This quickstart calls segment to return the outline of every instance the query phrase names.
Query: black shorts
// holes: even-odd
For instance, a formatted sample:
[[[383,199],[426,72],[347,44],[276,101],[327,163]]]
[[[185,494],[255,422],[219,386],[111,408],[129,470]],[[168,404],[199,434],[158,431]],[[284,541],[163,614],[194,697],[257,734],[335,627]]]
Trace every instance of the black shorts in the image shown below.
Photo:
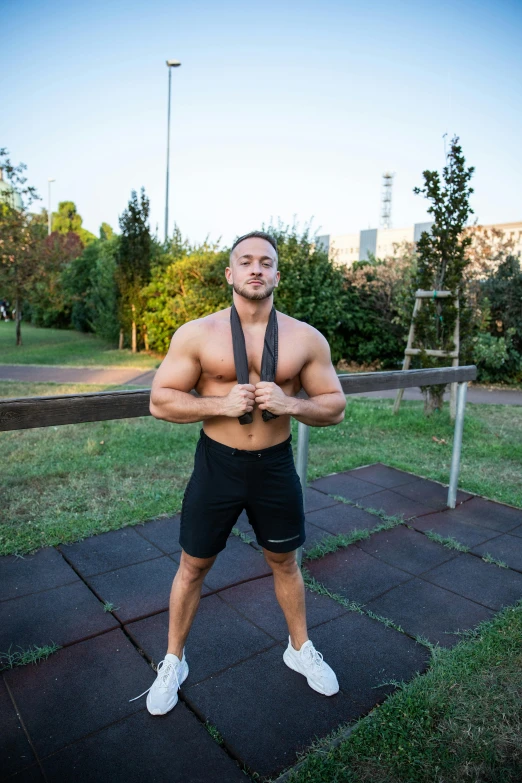
[[[234,449],[209,438],[202,429],[196,449],[193,472],[185,491],[182,505],[179,542],[184,551],[193,557],[208,558],[217,554],[225,548],[228,537],[241,512],[245,509],[259,545],[270,551],[278,553],[290,552],[301,546],[305,540],[305,519],[301,483],[294,464],[291,442],[292,436],[283,442],[258,451]]]

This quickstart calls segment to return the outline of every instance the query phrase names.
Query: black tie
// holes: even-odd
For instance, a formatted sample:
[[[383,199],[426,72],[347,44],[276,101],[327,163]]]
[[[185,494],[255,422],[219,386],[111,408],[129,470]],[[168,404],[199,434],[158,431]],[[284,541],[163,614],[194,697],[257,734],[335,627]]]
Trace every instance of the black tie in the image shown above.
[[[260,381],[274,382],[276,374],[278,357],[278,328],[276,311],[273,306],[270,314],[265,334],[260,377]],[[240,319],[234,304],[232,304],[230,316],[236,377],[239,384],[249,384],[248,362],[243,331]],[[253,417],[251,412],[247,412],[238,418],[241,425],[252,423]],[[278,416],[265,409],[262,413],[262,417],[265,422]]]

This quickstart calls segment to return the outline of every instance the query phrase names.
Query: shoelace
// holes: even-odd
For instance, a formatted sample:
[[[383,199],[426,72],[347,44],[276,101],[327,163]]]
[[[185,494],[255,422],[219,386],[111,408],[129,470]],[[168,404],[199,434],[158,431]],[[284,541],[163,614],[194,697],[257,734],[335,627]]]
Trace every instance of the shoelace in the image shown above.
[[[321,668],[323,664],[323,655],[312,646],[310,646],[305,649],[305,653],[309,658],[311,663],[312,663],[319,668]]]
[[[180,686],[175,665],[171,662],[166,663],[164,658],[158,665],[156,674],[161,675],[161,684],[157,686],[166,689],[169,687],[170,676],[173,672],[179,689]],[[128,701],[130,702],[139,698],[140,698],[151,690],[152,684],[147,690],[138,696]]]

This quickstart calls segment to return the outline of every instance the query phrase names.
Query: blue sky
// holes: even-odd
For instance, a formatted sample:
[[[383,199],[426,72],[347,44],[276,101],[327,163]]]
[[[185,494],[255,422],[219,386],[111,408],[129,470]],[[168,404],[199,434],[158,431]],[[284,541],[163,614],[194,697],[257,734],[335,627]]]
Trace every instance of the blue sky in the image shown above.
[[[426,219],[426,201],[411,190],[422,183],[422,171],[444,165],[444,133],[459,134],[468,165],[475,165],[472,204],[480,223],[522,220],[522,154],[521,54],[522,3],[513,1],[389,2],[316,2],[245,2],[98,0],[80,3],[76,0],[4,0],[2,7],[3,78],[0,146],[8,148],[12,162],[28,164],[26,174],[47,205],[47,179],[54,176],[51,201],[74,200],[88,230],[97,234],[102,220],[119,230],[118,221],[133,191],[144,186],[151,202],[151,229],[164,236],[167,105],[167,57],[183,62],[172,74],[170,217],[192,241],[212,240],[230,244],[234,237],[275,220],[309,222],[321,233],[345,233],[379,225],[381,175],[386,169],[395,172],[392,213],[393,227],[404,227]]]

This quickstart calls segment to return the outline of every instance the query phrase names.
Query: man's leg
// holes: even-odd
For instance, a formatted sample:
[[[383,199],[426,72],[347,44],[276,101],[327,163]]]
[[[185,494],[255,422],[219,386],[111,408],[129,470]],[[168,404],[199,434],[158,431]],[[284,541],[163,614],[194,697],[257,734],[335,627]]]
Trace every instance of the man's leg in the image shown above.
[[[203,559],[190,556],[182,549],[180,565],[173,582],[170,598],[169,611],[168,653],[174,654],[181,660],[184,646],[199,604],[203,581],[213,564],[217,556]]]
[[[272,569],[274,577],[274,584],[276,596],[285,616],[289,631],[292,646],[297,650],[308,640],[304,583],[301,571],[297,563],[295,550],[289,553],[275,553],[263,548],[265,559]]]

